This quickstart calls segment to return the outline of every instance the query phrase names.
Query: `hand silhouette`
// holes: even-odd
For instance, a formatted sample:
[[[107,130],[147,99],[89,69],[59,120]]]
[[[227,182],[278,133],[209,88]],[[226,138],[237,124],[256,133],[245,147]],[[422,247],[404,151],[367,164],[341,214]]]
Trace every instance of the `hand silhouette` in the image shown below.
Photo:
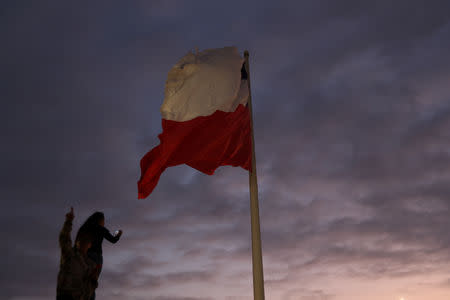
[[[74,214],[73,207],[71,207],[70,213],[69,211],[66,215],[66,219],[72,221],[74,218]]]

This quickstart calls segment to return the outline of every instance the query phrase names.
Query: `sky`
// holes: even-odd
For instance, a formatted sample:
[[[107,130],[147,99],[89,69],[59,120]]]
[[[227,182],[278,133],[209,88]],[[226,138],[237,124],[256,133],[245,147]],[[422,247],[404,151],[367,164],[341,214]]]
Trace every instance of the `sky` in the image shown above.
[[[55,299],[59,256],[58,235],[70,206],[75,210],[74,232],[93,211],[104,211],[108,230],[122,229],[124,233],[118,244],[103,243],[104,264],[96,299],[123,300],[253,300],[248,175],[242,168],[222,167],[211,177],[183,165],[166,169],[150,198],[137,200],[140,158],[157,144],[161,126],[160,109],[168,70],[184,55],[195,48],[204,49],[232,46],[249,51],[266,300],[450,300],[450,2],[436,0],[346,1],[181,1],[167,0],[105,1],[7,0],[0,3],[0,123],[1,141],[0,154],[0,266],[0,298],[7,300]]]

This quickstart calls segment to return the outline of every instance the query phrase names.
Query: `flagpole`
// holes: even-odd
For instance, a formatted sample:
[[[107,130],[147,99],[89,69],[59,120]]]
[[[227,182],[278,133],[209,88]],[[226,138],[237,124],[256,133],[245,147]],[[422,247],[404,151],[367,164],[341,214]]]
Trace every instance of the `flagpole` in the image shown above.
[[[262,254],[261,245],[260,226],[259,215],[258,194],[257,179],[256,166],[255,149],[253,125],[250,79],[249,58],[249,53],[246,49],[244,52],[245,62],[245,68],[247,73],[248,91],[249,89],[248,105],[250,114],[251,132],[252,159],[251,170],[249,173],[250,204],[251,222],[252,255],[253,284],[254,296],[254,300],[264,300],[264,284],[263,273]]]

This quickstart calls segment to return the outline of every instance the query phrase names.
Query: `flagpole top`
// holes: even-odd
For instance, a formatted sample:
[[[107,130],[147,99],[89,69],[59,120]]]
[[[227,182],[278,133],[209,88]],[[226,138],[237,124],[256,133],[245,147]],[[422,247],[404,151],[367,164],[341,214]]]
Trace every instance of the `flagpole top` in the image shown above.
[[[250,51],[246,50],[244,52],[244,57],[248,58],[249,56],[249,52]]]

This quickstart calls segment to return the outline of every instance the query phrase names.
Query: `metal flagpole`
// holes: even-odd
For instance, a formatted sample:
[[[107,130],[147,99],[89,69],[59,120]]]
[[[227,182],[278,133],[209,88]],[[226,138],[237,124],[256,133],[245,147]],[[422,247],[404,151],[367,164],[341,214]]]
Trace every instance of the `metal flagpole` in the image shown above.
[[[252,106],[251,97],[250,79],[249,58],[249,53],[246,49],[244,53],[245,61],[245,67],[247,74],[247,79],[249,92],[248,105],[250,113],[251,131],[252,157],[252,168],[249,174],[250,201],[251,219],[252,256],[253,282],[254,300],[264,300],[264,285],[263,272],[262,255],[261,244],[260,227],[259,216],[258,193],[256,168],[255,149],[253,126]]]

